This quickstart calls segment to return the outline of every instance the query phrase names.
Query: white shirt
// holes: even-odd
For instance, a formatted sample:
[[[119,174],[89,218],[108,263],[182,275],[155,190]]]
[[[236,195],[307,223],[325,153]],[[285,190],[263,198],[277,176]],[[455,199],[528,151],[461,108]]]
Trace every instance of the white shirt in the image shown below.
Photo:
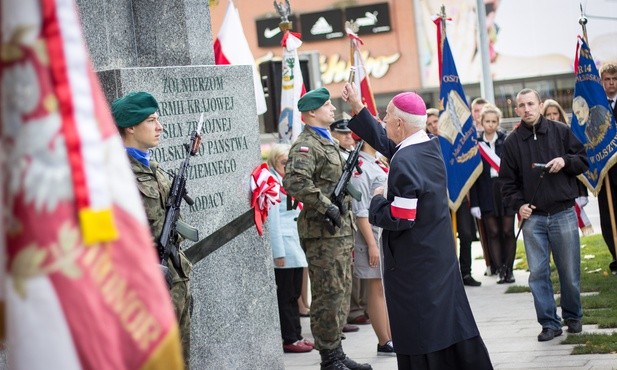
[[[498,137],[497,132],[495,132],[491,141],[487,140],[486,136],[483,132],[483,140],[495,153],[495,144]],[[490,174],[491,178],[494,178],[499,176],[498,172],[493,168],[491,166],[490,170]]]

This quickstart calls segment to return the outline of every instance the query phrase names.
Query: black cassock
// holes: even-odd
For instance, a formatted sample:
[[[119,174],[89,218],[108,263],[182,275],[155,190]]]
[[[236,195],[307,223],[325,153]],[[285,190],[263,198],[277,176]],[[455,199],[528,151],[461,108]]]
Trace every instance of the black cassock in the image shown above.
[[[446,172],[441,152],[439,141],[435,138],[398,148],[386,136],[385,129],[364,109],[349,122],[349,128],[382,154],[391,160],[387,186],[387,198],[375,196],[371,203],[369,217],[370,223],[383,228],[383,279],[387,306],[395,351],[399,355],[407,355],[412,363],[407,368],[452,369],[481,369],[492,368],[488,354],[480,336],[466,296],[456,256],[451,219],[448,204]],[[406,218],[412,210],[403,208],[406,217],[400,218],[399,203],[406,207],[415,203],[415,217],[413,221]]]

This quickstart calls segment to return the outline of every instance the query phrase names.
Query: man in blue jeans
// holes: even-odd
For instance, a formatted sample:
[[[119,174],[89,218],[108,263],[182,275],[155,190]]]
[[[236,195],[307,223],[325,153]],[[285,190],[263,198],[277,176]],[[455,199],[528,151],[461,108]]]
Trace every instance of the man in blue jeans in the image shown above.
[[[502,191],[505,203],[518,211],[524,221],[522,229],[530,273],[529,284],[533,297],[538,322],[542,325],[542,331],[538,336],[538,341],[547,341],[562,334],[561,320],[557,313],[550,276],[550,255],[552,251],[560,282],[562,315],[570,333],[581,332],[582,311],[580,297],[580,243],[575,212],[573,206],[578,193],[576,176],[588,169],[588,162],[583,146],[565,124],[548,120],[541,115],[542,105],[538,92],[530,89],[523,89],[517,94],[515,110],[521,118],[521,123],[506,139],[499,174],[503,182]]]

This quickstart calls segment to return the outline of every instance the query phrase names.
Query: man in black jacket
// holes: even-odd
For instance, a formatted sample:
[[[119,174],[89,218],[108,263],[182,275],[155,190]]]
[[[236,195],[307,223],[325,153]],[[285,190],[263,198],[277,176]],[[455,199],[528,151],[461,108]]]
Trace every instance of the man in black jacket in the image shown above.
[[[522,120],[520,124],[505,140],[499,175],[503,180],[502,191],[505,203],[519,213],[524,221],[522,228],[530,273],[529,285],[532,292],[538,321],[542,326],[542,331],[538,336],[538,341],[547,341],[562,334],[561,319],[557,314],[550,274],[550,256],[552,252],[559,276],[561,296],[562,315],[570,333],[581,332],[582,309],[580,299],[580,243],[573,200],[578,196],[577,175],[588,169],[588,162],[583,146],[565,124],[547,120],[541,114],[542,105],[538,92],[530,89],[523,89],[517,94],[515,110]]]

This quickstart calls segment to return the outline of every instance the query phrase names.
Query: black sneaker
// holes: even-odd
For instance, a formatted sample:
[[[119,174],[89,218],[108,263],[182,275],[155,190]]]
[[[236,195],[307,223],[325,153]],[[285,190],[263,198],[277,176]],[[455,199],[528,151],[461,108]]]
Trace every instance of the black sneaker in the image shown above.
[[[377,345],[377,355],[397,355],[394,351],[393,345],[391,340],[389,340],[383,345]]]
[[[540,342],[549,341],[562,334],[562,330],[560,329],[543,328],[541,333],[538,336],[538,341]]]
[[[582,330],[582,324],[580,320],[572,319],[566,319],[565,322],[568,328],[567,331],[569,333],[580,333]]]
[[[463,284],[467,286],[471,286],[476,287],[481,285],[481,282],[477,281],[470,275],[465,275],[463,278]]]

